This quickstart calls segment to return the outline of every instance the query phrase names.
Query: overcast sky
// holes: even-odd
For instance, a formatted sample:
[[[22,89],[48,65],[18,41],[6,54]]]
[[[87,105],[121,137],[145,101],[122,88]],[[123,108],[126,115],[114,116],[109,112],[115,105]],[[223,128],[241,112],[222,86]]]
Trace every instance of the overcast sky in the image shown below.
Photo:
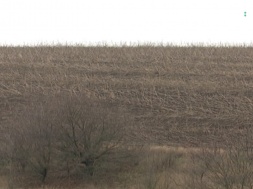
[[[35,45],[39,43],[49,44],[64,43],[94,44],[99,42],[114,43],[137,43],[150,42],[157,43],[161,42],[166,43],[227,43],[231,44],[242,43],[248,44],[253,42],[253,0],[0,0],[0,45]],[[243,15],[246,10],[246,16]]]

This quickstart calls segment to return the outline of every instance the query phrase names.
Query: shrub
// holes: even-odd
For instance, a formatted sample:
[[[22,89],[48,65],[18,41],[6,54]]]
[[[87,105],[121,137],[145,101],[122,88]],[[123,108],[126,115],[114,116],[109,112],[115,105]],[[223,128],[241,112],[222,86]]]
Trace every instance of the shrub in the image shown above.
[[[91,102],[87,99],[80,98],[82,99],[71,100],[65,104],[63,115],[63,119],[60,125],[59,135],[60,139],[59,147],[63,157],[64,157],[67,162],[73,161],[80,165],[83,165],[85,171],[86,171],[92,176],[94,173],[96,166],[100,164],[100,161],[107,161],[106,159],[114,157],[116,152],[120,152],[123,147],[125,152],[128,151],[127,138],[132,123],[128,121],[124,114],[117,109],[110,107],[106,107],[108,105],[93,101]]]
[[[249,131],[245,137],[239,139],[239,138],[235,141],[224,141],[224,147],[219,147],[214,145],[214,148],[207,148],[203,149],[203,153],[199,156],[199,160],[198,164],[203,166],[202,168],[204,175],[201,175],[211,183],[210,188],[217,188],[218,186],[222,188],[229,189],[239,188],[242,189],[253,188],[253,158],[252,131]]]

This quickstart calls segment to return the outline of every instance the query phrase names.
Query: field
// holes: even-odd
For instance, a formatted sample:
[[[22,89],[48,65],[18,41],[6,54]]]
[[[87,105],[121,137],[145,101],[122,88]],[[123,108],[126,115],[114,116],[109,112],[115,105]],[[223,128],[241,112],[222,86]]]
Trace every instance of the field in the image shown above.
[[[103,46],[93,47],[71,46],[42,47],[0,47],[0,188],[38,188],[42,187],[50,189],[71,188],[129,188],[133,189],[206,188],[244,189],[253,187],[253,76],[253,47],[185,47],[161,46],[113,47]]]

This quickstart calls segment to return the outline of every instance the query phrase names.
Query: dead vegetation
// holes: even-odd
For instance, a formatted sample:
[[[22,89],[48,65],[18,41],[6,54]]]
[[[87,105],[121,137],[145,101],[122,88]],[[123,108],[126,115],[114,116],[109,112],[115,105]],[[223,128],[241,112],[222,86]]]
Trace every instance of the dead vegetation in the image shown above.
[[[59,47],[0,47],[0,160],[1,171],[3,176],[9,175],[9,183],[13,183],[22,169],[29,175],[21,182],[31,176],[45,183],[52,183],[55,177],[73,180],[95,175],[102,181],[106,171],[119,173],[117,179],[111,182],[122,188],[205,188],[252,188],[251,167],[251,139],[248,134],[252,132],[253,106],[253,47],[158,47],[150,46],[128,47],[106,47],[57,46]],[[197,150],[197,156],[195,150],[158,152],[141,148],[142,157],[140,162],[134,146],[138,147],[145,145],[184,147],[188,149],[208,149],[215,146],[214,151]],[[226,155],[217,153],[217,149],[228,150]],[[240,151],[247,144],[246,151]],[[238,167],[238,172],[230,167]],[[188,167],[186,162],[195,166]],[[163,153],[158,159],[157,153]],[[239,178],[234,175],[245,175]],[[114,163],[108,160],[114,158]],[[127,170],[130,175],[123,173]],[[60,183],[68,182],[63,179]],[[88,175],[83,176],[86,170]],[[243,139],[239,143],[237,139]],[[199,162],[196,166],[193,162]]]

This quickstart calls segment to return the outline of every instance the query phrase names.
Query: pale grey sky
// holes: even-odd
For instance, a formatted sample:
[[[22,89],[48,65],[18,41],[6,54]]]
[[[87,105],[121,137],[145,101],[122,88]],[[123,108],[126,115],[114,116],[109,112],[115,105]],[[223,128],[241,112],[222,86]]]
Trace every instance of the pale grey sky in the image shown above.
[[[161,42],[166,43],[194,43],[198,42],[205,43],[253,43],[253,0],[0,0],[0,44],[15,45],[46,43],[74,43],[85,44],[102,42],[113,43],[135,43],[150,42],[157,43]],[[246,10],[247,17],[243,16]]]

